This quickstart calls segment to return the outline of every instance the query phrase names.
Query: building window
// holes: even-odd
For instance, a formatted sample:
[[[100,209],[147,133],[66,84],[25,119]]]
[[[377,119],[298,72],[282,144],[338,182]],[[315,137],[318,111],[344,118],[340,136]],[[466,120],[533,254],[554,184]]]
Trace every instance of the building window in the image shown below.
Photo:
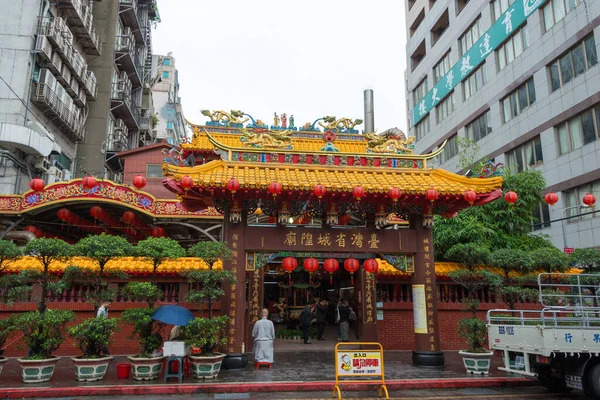
[[[173,122],[170,121],[166,123],[166,129],[173,129]]]
[[[600,180],[598,180],[569,190],[564,192],[565,208],[568,209],[565,216],[570,217],[577,215],[589,213],[594,210],[587,207],[577,207],[582,205],[582,199],[588,192],[600,198]],[[579,217],[569,219],[566,221],[575,221],[579,220],[590,219],[595,216],[600,216],[600,212]]]
[[[454,103],[455,105],[454,96],[454,92],[451,92],[445,99],[436,106],[436,118],[438,124],[451,114],[454,110]]]
[[[171,60],[167,58],[165,60],[164,58],[163,65],[168,66],[172,65],[171,64]]]
[[[456,0],[456,13],[457,15],[462,11],[469,1],[470,0]]]
[[[461,58],[481,36],[482,32],[480,18],[478,17],[477,19],[467,30],[459,39],[459,51]]]
[[[168,79],[169,77],[169,71],[164,71],[162,72],[162,76],[164,79]]]
[[[550,30],[555,24],[561,20],[580,3],[580,0],[549,0],[546,5],[542,7],[544,21],[545,31]]]
[[[488,135],[492,132],[492,128],[490,124],[489,110],[481,116],[466,126],[467,138],[473,141],[478,141]]]
[[[525,83],[508,95],[505,99],[501,100],[501,107],[503,111],[503,121],[506,123],[518,115],[535,102],[536,99],[534,81],[533,76]]]
[[[163,174],[162,173],[162,165],[160,164],[147,164],[147,168],[146,177],[149,178],[162,178]]]
[[[430,128],[429,121],[429,115],[428,115],[420,121],[420,122],[415,125],[415,133],[416,139],[417,141],[421,139],[428,133]]]
[[[508,10],[508,8],[516,1],[514,0],[494,0],[492,3],[492,20],[495,21],[500,18],[501,15]]]
[[[520,29],[497,50],[498,70],[500,71],[509,64],[516,58],[523,53],[523,51],[527,49],[529,45],[528,27],[525,25]]]
[[[433,69],[434,85],[449,71],[452,66],[450,56],[450,52],[449,52],[444,55],[444,56],[434,67]]]
[[[446,162],[455,156],[458,152],[458,137],[456,134],[450,138],[447,142],[442,152],[439,156],[439,163],[442,164]]]
[[[551,85],[552,92],[556,90],[587,70],[593,66],[598,62],[595,43],[594,36],[590,36],[579,43],[574,47],[561,56],[551,64],[549,66]]]
[[[540,137],[538,136],[533,139],[518,147],[508,152],[507,153],[507,166],[514,172],[518,173],[527,169],[527,167],[533,167],[543,162],[543,155]]]
[[[421,101],[427,92],[428,90],[427,79],[424,79],[413,91],[413,102],[415,106]]]
[[[596,105],[595,107],[586,111],[581,113],[556,127],[558,137],[559,149],[559,153],[563,155],[580,148],[585,145],[593,142],[600,138],[600,105]]]
[[[483,64],[479,67],[470,75],[463,81],[463,94],[464,100],[466,100],[476,93],[480,89],[483,87],[486,82],[485,64]]]
[[[549,208],[548,204],[544,202],[541,202],[533,209],[532,214],[533,226],[532,230],[535,231],[540,230],[543,228],[547,228],[551,226]]]

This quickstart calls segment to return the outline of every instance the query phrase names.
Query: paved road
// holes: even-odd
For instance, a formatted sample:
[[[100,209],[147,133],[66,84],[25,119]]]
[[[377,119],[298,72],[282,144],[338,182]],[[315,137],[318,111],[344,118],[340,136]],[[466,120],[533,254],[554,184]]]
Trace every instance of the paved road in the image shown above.
[[[556,400],[586,400],[586,396],[579,392],[564,394],[550,394],[547,390],[540,387],[522,387],[518,388],[463,389],[412,390],[408,391],[390,391],[390,399],[399,400],[412,400],[416,399],[427,400],[476,400],[480,399],[501,400],[527,400],[531,399]],[[213,399],[218,400],[251,399],[262,399],[267,400],[284,399],[307,400],[332,400],[331,392],[293,392],[291,393],[249,393],[227,394],[215,394],[209,395],[203,394],[163,396],[101,396],[81,397],[82,400],[175,400],[194,400]],[[343,392],[343,398],[360,398],[364,400],[377,399],[377,393],[373,392]]]

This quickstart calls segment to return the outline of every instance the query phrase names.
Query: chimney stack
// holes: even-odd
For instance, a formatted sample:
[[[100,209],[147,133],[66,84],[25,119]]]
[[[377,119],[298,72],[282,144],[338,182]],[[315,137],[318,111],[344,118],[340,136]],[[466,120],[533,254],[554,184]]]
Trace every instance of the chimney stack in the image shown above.
[[[370,133],[374,132],[374,109],[373,90],[367,88],[364,92],[364,133]]]

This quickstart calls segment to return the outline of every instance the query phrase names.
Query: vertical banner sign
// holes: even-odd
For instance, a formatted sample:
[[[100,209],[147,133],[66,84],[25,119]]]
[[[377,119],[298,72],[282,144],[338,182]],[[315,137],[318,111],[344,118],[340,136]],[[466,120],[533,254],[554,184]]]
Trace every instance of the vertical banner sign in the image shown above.
[[[468,76],[497,48],[526,22],[528,16],[543,4],[547,0],[516,0],[513,4],[481,37],[441,79],[435,85],[411,111],[411,126],[415,125],[423,118],[438,104],[460,83]]]
[[[413,302],[414,318],[414,329],[415,333],[424,334],[428,334],[427,325],[426,296],[425,295],[425,285],[421,284],[417,285],[412,285]]]

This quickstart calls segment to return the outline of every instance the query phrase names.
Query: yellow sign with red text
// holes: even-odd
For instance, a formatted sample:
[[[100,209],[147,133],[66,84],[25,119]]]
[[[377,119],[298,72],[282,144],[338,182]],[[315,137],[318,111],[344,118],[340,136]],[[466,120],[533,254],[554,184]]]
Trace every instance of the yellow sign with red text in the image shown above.
[[[384,393],[387,400],[389,398],[387,389],[384,380],[384,366],[383,349],[380,343],[372,342],[349,342],[345,343],[338,343],[335,348],[336,385],[334,386],[333,396],[342,399],[341,385],[344,383],[361,384],[380,384],[378,392],[380,398]]]

